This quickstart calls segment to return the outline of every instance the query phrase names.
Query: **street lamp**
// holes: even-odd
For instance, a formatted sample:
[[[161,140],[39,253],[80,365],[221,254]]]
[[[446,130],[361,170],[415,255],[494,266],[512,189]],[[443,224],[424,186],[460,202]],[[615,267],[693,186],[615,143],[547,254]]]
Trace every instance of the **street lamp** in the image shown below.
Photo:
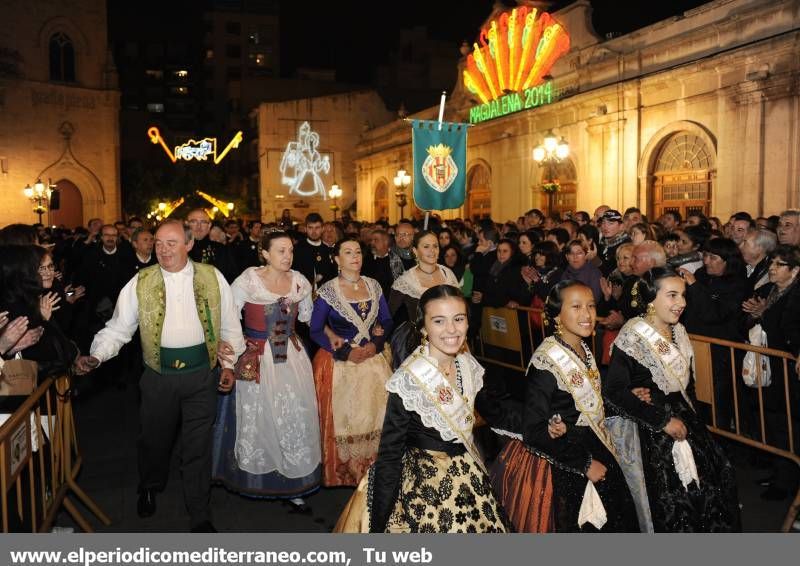
[[[543,143],[533,149],[533,159],[541,166],[546,168],[541,187],[544,192],[548,194],[548,213],[553,212],[555,193],[559,190],[560,186],[559,182],[556,176],[556,168],[558,164],[569,156],[569,144],[562,136],[560,140],[550,129],[544,137]]]
[[[395,193],[396,201],[397,206],[400,208],[400,219],[404,218],[404,208],[407,204],[407,199],[405,191],[411,182],[411,178],[404,169],[400,169],[397,173],[393,180],[397,189]]]
[[[27,184],[23,191],[24,195],[34,204],[33,212],[39,215],[38,223],[42,224],[42,216],[47,210],[47,204],[55,187],[49,182],[46,186],[39,177],[33,187]]]
[[[343,193],[339,185],[334,182],[328,192],[329,197],[333,199],[334,203],[330,207],[334,214],[334,222],[337,217],[337,211],[340,210],[338,203],[338,198],[342,196]]]

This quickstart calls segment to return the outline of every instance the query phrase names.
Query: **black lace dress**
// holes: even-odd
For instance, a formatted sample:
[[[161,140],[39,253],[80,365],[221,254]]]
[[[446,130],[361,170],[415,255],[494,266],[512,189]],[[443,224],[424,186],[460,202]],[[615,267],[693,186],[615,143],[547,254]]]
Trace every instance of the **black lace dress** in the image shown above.
[[[644,474],[655,532],[736,532],[741,530],[741,523],[734,470],[724,453],[680,392],[664,393],[654,382],[651,371],[630,355],[615,346],[608,373],[603,381],[603,393],[608,405],[612,404],[639,425]],[[672,453],[674,440],[662,430],[672,416],[683,421],[688,431],[687,438],[692,450],[700,481],[698,486],[695,481],[684,487],[676,471]],[[630,390],[639,387],[650,388],[652,404],[647,404],[639,400]]]

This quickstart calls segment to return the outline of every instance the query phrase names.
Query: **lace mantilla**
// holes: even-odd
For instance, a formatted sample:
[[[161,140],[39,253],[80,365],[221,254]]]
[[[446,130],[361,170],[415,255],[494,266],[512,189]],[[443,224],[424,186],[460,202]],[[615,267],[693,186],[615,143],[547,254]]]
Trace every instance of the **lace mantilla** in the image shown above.
[[[653,382],[666,394],[678,392],[684,392],[689,383],[692,368],[694,361],[692,346],[684,326],[679,323],[673,326],[674,343],[668,343],[662,339],[663,352],[658,352],[636,329],[636,325],[643,323],[652,328],[644,319],[636,317],[627,322],[623,327],[615,340],[614,345],[640,363],[650,371]]]
[[[412,268],[404,272],[403,275],[394,281],[392,288],[412,298],[419,299],[423,293],[428,289],[420,283],[414,272],[416,270]],[[443,276],[446,284],[458,287],[458,281],[453,273],[448,267],[441,265],[437,265]]]
[[[365,283],[369,292],[370,309],[365,319],[361,318],[356,312],[351,302],[344,297],[338,278],[333,279],[320,287],[318,291],[318,296],[322,297],[328,304],[358,330],[358,334],[353,339],[353,343],[359,344],[364,340],[370,341],[370,330],[377,319],[379,311],[379,303],[382,291],[378,282],[370,277],[362,276],[361,278]]]
[[[395,393],[402,399],[405,409],[417,413],[426,427],[433,428],[439,432],[443,440],[461,442],[460,437],[426,393],[417,383],[406,367],[421,355],[437,368],[437,361],[429,357],[426,346],[420,346],[413,353],[390,378],[386,385],[386,389],[390,392]],[[456,361],[459,365],[462,374],[463,400],[467,407],[465,420],[474,413],[474,401],[477,394],[483,386],[483,378],[484,370],[471,354],[466,353],[457,355]],[[471,428],[472,422],[455,423],[465,428]]]

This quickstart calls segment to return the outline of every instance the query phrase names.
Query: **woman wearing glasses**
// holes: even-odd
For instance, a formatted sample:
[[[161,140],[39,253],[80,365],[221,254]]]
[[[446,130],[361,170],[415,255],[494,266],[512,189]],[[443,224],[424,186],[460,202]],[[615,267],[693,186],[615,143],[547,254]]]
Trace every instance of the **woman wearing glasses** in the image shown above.
[[[311,364],[305,349],[295,330],[296,319],[307,323],[312,315],[311,285],[300,273],[292,270],[293,246],[291,238],[285,232],[269,232],[262,237],[262,254],[267,266],[248,268],[232,285],[237,308],[242,309],[247,349],[237,362],[235,372],[238,381],[234,393],[221,397],[214,434],[214,460],[213,477],[230,489],[251,496],[287,499],[302,511],[308,511],[302,497],[318,489],[321,476],[320,432],[315,389]]]

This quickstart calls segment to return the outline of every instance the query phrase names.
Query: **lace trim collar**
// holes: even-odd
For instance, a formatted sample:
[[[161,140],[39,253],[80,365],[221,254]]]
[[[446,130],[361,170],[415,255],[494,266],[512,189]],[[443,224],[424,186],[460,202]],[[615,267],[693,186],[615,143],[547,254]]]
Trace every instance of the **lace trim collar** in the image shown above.
[[[364,340],[370,340],[370,330],[377,319],[379,310],[379,301],[381,294],[379,283],[375,280],[365,276],[360,277],[365,283],[369,292],[370,309],[365,320],[354,309],[352,303],[343,295],[338,277],[328,281],[319,288],[318,296],[323,298],[328,304],[357,329],[358,333],[353,339],[354,343],[359,344]]]
[[[690,340],[684,326],[679,323],[673,326],[674,343],[662,339],[660,344],[653,344],[643,337],[642,332],[648,329],[658,333],[645,319],[637,317],[628,321],[623,327],[615,340],[614,345],[644,366],[650,371],[653,382],[665,393],[684,392],[689,383],[694,360],[693,351]]]
[[[446,380],[438,369],[425,376],[414,370],[413,364],[421,359],[432,364],[433,368],[438,368],[436,360],[429,356],[427,346],[420,346],[403,363],[390,378],[385,386],[387,390],[400,396],[406,409],[417,413],[425,426],[437,430],[444,441],[456,441],[466,445],[462,437],[471,440],[474,420],[474,401],[477,394],[483,386],[483,378],[484,370],[470,353],[459,354],[456,358],[462,378],[463,395],[454,391],[451,398],[448,391],[439,390],[439,398],[435,401],[418,385],[417,380],[422,380],[429,390],[437,391]],[[442,406],[450,406],[444,411],[450,414],[451,418],[446,418],[441,409],[433,403],[438,402]]]
[[[251,302],[263,302],[270,304],[284,297],[268,290],[259,276],[259,270],[263,270],[267,267],[252,267],[245,271],[240,277],[244,281],[244,286],[253,300]],[[290,291],[285,297],[292,302],[299,302],[304,298],[311,293],[311,285],[303,275],[297,271],[291,269],[292,277],[292,282]]]
[[[406,271],[398,278],[393,283],[392,288],[412,298],[419,299],[428,287],[424,287],[420,282],[414,273],[415,269],[413,268]],[[458,281],[453,273],[448,267],[441,265],[437,265],[443,275],[445,284],[458,287]]]

